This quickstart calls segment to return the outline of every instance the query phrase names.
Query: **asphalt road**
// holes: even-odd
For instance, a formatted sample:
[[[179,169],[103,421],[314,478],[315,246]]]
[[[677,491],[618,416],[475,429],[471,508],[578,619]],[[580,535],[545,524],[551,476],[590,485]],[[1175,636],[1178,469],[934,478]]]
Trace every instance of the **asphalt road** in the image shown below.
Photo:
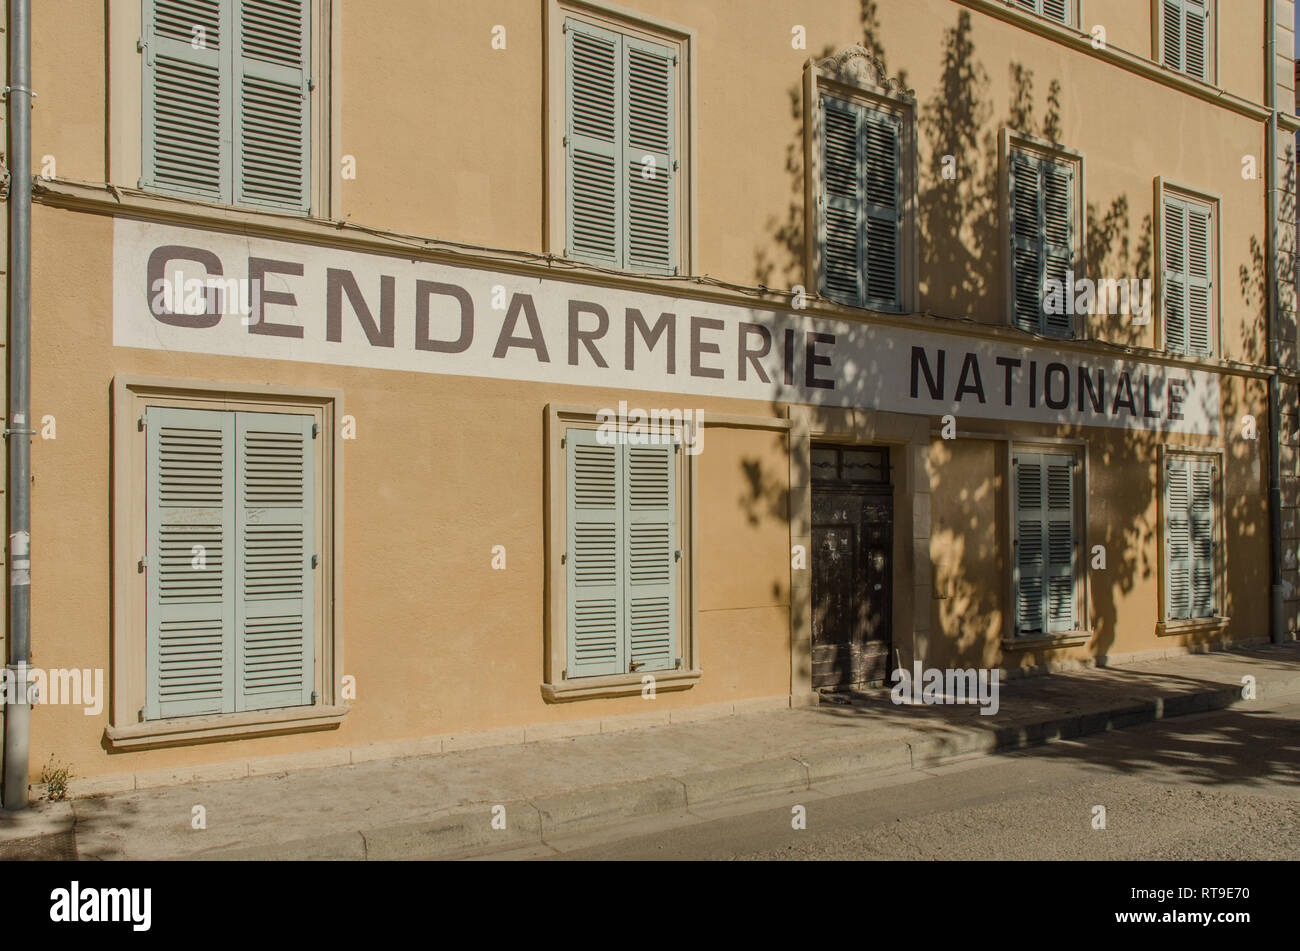
[[[1248,713],[1235,710],[1171,720],[1149,726],[1007,754],[981,757],[882,780],[870,788],[831,788],[700,811],[622,827],[521,852],[515,858],[603,860],[695,860],[978,859],[1247,860],[1300,858],[1300,701]],[[802,806],[807,828],[792,828],[796,806]],[[1104,806],[1105,829],[1097,828],[1097,806]]]

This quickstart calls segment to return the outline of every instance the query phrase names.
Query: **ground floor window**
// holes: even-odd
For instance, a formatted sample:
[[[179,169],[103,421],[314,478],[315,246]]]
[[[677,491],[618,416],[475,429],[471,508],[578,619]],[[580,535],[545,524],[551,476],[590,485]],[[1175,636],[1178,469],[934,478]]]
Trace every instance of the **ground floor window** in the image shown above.
[[[680,443],[630,444],[602,431],[571,427],[565,433],[567,540],[565,556],[567,597],[566,678],[670,670],[680,666],[678,647],[679,559],[677,512]]]
[[[315,459],[312,416],[279,413],[231,412],[152,406],[146,410],[146,581],[147,719],[206,713],[224,713],[311,704],[314,676]]]
[[[1072,632],[1080,628],[1080,518],[1076,509],[1082,496],[1079,455],[1069,451],[1037,451],[1016,449],[1012,455],[1014,520],[1013,563],[1015,626],[1016,636],[1039,636]]]
[[[1216,495],[1219,472],[1217,457],[1195,454],[1170,453],[1165,455],[1162,471],[1162,489],[1164,533],[1164,572],[1165,618],[1174,621],[1216,617],[1218,603],[1217,558],[1218,536]]]

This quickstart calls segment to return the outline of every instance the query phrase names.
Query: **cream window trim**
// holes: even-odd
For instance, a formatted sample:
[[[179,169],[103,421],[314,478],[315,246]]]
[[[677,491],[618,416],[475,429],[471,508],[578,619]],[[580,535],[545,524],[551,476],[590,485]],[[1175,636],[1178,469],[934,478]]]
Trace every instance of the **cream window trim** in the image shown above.
[[[912,314],[919,310],[919,264],[917,102],[914,93],[884,75],[883,65],[861,46],[848,46],[822,61],[808,60],[804,67],[803,88],[804,101],[805,235],[805,287],[809,296],[819,297],[821,275],[820,250],[822,175],[821,142],[823,117],[820,96],[826,94],[875,110],[899,116],[902,128],[901,154],[903,220],[901,224],[900,315]],[[846,305],[827,301],[838,308]]]
[[[106,182],[129,188],[140,188],[143,164],[143,122],[142,53],[139,46],[144,34],[142,0],[108,0],[109,148]],[[311,94],[310,143],[310,218],[336,218],[340,213],[338,199],[340,168],[331,139],[331,129],[337,127],[341,102],[336,103],[333,88],[340,56],[337,27],[342,5],[335,0],[310,0],[311,34],[311,78],[315,88]],[[186,198],[167,192],[155,192],[184,202]]]
[[[565,17],[574,17],[607,30],[673,48],[678,58],[677,109],[675,126],[679,168],[677,177],[675,236],[676,262],[680,276],[698,274],[698,195],[696,73],[694,58],[698,47],[695,30],[618,6],[586,0],[546,0],[544,30],[546,39],[543,71],[546,85],[543,120],[545,173],[544,236],[546,253],[563,257],[566,247],[566,152],[564,143],[566,123],[566,63],[564,27]],[[626,273],[640,273],[630,268]]]
[[[336,726],[348,712],[337,693],[343,655],[342,513],[343,507],[342,455],[332,438],[343,412],[343,391],[328,389],[301,389],[282,386],[119,376],[112,383],[112,581],[113,593],[111,703],[107,740],[113,747],[134,747],[274,732],[292,732]],[[146,442],[140,420],[148,406],[214,410],[224,412],[290,412],[311,414],[320,428],[316,494],[319,563],[316,588],[315,681],[316,702],[313,706],[142,721],[140,715],[146,699],[146,580],[137,565],[145,549],[146,493]]]
[[[1021,151],[1038,158],[1072,166],[1074,173],[1073,246],[1075,279],[1088,275],[1086,219],[1085,153],[1038,137],[1003,127],[999,137],[999,237],[1002,259],[1004,323],[1007,328],[1015,330],[1014,260],[1011,251],[1012,210],[1010,206],[1010,160],[1012,151]],[[1075,314],[1073,318],[1073,338],[1062,339],[1062,343],[1087,341],[1085,332],[1088,328],[1084,315]]]
[[[1226,484],[1226,451],[1222,448],[1199,448],[1163,443],[1157,447],[1157,480],[1156,485],[1158,568],[1157,636],[1188,634],[1222,633],[1231,620],[1225,613],[1227,572],[1227,556],[1225,540]],[[1166,616],[1168,577],[1165,506],[1167,461],[1172,457],[1182,457],[1211,462],[1219,468],[1211,489],[1214,509],[1212,523],[1212,538],[1214,545],[1214,615],[1205,618],[1171,619]]]
[[[1211,222],[1210,232],[1211,252],[1210,337],[1213,350],[1212,359],[1219,360],[1224,355],[1221,313],[1222,294],[1221,267],[1222,263],[1220,242],[1222,203],[1220,195],[1175,182],[1163,176],[1154,178],[1153,231],[1153,267],[1154,289],[1157,300],[1154,345],[1156,350],[1166,353],[1165,327],[1164,232],[1164,199],[1168,196],[1204,206],[1209,211]],[[1203,361],[1205,357],[1181,353],[1172,355],[1188,360]]]
[[[1204,86],[1218,87],[1220,74],[1219,37],[1219,21],[1220,5],[1218,0],[1206,0],[1210,13],[1209,19],[1210,27],[1206,35],[1209,46],[1207,53],[1207,75],[1205,80],[1200,80],[1183,70],[1176,70],[1164,65],[1164,45],[1163,41],[1164,13],[1164,0],[1152,0],[1151,11],[1152,43],[1152,62],[1159,69],[1178,76],[1188,82]],[[1276,0],[1265,0],[1267,4]]]
[[[566,679],[567,615],[566,571],[562,560],[567,536],[565,452],[560,443],[569,427],[596,429],[599,407],[547,404],[545,420],[545,457],[546,491],[545,532],[546,544],[544,629],[545,642],[542,696],[550,702],[641,694],[644,674],[634,673]],[[695,554],[698,549],[698,458],[683,451],[676,456],[678,487],[677,536],[682,542],[682,563],[677,603],[678,643],[682,664],[678,670],[656,671],[653,676],[656,692],[690,688],[702,678],[697,633],[698,603],[698,566]]]
[[[1089,526],[1088,493],[1090,482],[1088,443],[1084,440],[1067,437],[1056,438],[1016,439],[1006,438],[1002,452],[1005,476],[1002,494],[1007,517],[1000,528],[1003,550],[1007,553],[1004,589],[1005,605],[1002,641],[1003,649],[1061,648],[1087,643],[1094,633],[1090,612],[1091,601],[1090,578],[1091,549],[1088,543]],[[1026,637],[1016,634],[1015,540],[1016,497],[1015,492],[1014,455],[1021,453],[1049,453],[1071,456],[1079,463],[1074,468],[1074,529],[1077,546],[1074,579],[1077,626],[1071,631]]]

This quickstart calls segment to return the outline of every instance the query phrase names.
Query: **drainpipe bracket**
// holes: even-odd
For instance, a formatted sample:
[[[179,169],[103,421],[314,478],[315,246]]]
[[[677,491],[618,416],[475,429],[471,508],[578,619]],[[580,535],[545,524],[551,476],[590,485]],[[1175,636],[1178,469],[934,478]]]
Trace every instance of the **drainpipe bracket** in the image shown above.
[[[36,430],[28,429],[13,429],[5,428],[2,433],[3,437],[7,439],[11,433],[35,435]]]

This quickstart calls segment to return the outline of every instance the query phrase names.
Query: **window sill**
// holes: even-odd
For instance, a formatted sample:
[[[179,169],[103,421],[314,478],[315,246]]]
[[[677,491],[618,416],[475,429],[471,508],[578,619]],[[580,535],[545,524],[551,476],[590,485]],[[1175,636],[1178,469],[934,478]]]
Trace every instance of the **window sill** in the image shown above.
[[[544,699],[549,702],[564,702],[576,700],[633,695],[641,693],[645,686],[641,677],[653,676],[655,692],[689,689],[701,679],[702,670],[696,670],[649,671],[643,674],[621,674],[561,681],[555,684],[543,683],[541,689]]]
[[[1020,637],[1004,637],[1001,642],[1004,650],[1052,649],[1085,645],[1092,638],[1092,630],[1080,630],[1055,634]]]
[[[108,747],[117,750],[141,749],[200,743],[235,738],[310,731],[338,727],[351,709],[348,705],[332,706],[308,706],[228,714],[217,714],[146,721],[119,727],[110,725],[105,731]]]
[[[1185,635],[1212,634],[1220,634],[1224,632],[1230,620],[1226,615],[1188,620],[1170,620],[1158,622],[1156,626],[1156,633],[1157,637]]]

